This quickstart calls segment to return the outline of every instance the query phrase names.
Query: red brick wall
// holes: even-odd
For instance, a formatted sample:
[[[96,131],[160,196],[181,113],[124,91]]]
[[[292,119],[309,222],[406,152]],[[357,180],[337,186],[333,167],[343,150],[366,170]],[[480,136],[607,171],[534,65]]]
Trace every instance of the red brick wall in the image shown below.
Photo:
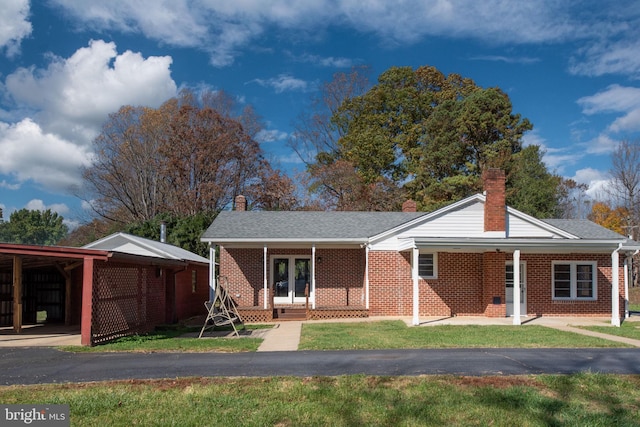
[[[316,307],[351,306],[364,307],[365,249],[346,249],[340,250],[318,249],[315,257],[323,259],[316,266]]]
[[[611,261],[610,254],[590,255],[586,254],[552,255],[522,254],[521,259],[527,266],[527,314],[541,316],[609,316],[611,311]],[[476,315],[494,317],[506,316],[505,291],[505,263],[513,258],[511,253],[486,252],[482,253],[438,253],[438,279],[420,280],[420,316]],[[392,251],[371,251],[369,261],[370,299],[369,314],[373,316],[412,316],[412,284],[409,251],[399,253]],[[316,266],[316,302],[318,307],[337,306],[359,306],[364,304],[364,271],[365,267],[364,250],[340,250],[318,249],[315,256],[322,259]],[[228,277],[230,290],[239,306],[262,306],[263,296],[263,249],[222,249],[220,256],[220,275]],[[597,261],[598,267],[597,301],[552,301],[552,261]],[[291,250],[269,249],[268,256],[275,255],[311,255],[311,249]],[[621,296],[623,291],[623,267],[620,271]],[[624,305],[621,297],[620,306],[622,315]],[[494,297],[499,297],[499,304],[494,304]]]
[[[505,290],[505,270],[506,254],[501,252],[486,252],[482,254],[483,276],[482,281],[483,285],[482,302],[482,314],[488,317],[502,317],[506,316]]]
[[[175,276],[175,316],[177,320],[183,320],[193,316],[206,314],[206,309],[203,303],[209,299],[209,288],[208,267],[200,266],[191,266],[184,271],[178,272]],[[194,293],[192,289],[192,271],[196,271],[196,288]]]
[[[610,254],[598,254],[594,255],[582,254],[556,255],[541,255],[523,254],[521,260],[526,261],[527,271],[527,311],[529,315],[544,316],[611,316],[611,286],[612,274]],[[596,261],[598,269],[597,284],[597,301],[552,301],[552,261]],[[620,301],[621,317],[624,313],[624,272],[623,263],[621,260],[619,269]]]
[[[317,249],[316,254],[316,260],[322,259],[316,263],[316,306],[321,307],[344,306],[364,306],[364,285],[365,253],[363,249]],[[264,284],[263,271],[263,249],[227,249],[223,247],[220,252],[220,276],[227,278],[230,292],[238,306],[245,307],[262,306],[264,295],[263,288]],[[283,249],[269,248],[267,255],[267,277],[270,281],[271,257],[279,255],[285,256],[298,255],[311,257],[311,249]]]
[[[527,264],[527,314],[538,316],[609,316],[611,312],[611,258],[609,254],[585,254],[551,255],[523,254],[520,259]],[[465,253],[438,253],[438,279],[420,280],[420,316],[478,315],[492,317],[506,316],[505,289],[505,263],[513,258],[510,253],[487,252],[483,254]],[[409,251],[399,254],[392,251],[370,252],[370,316],[412,316],[412,285]],[[552,261],[596,261],[598,266],[597,301],[552,301]],[[620,295],[624,295],[623,268],[620,266]],[[620,314],[624,314],[624,300],[620,297]],[[494,305],[494,297],[499,297],[500,303]]]
[[[466,254],[438,253],[438,279],[420,279],[420,316],[478,315],[482,313],[482,254]],[[370,256],[370,315],[379,316],[391,315],[396,316],[412,316],[413,301],[412,297],[413,287],[410,264],[410,252],[397,253],[393,251],[371,251]]]

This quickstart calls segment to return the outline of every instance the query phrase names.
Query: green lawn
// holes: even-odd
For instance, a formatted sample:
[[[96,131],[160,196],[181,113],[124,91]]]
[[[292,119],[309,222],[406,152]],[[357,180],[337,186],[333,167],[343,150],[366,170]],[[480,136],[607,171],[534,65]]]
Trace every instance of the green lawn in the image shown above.
[[[509,326],[473,326],[447,325],[416,327],[408,327],[403,321],[382,321],[378,322],[334,323],[303,324],[299,350],[328,350],[430,348],[477,348],[481,347],[498,348],[502,347],[519,348],[620,347],[625,345],[614,342],[535,325]]]
[[[606,326],[596,326],[582,327],[582,329],[586,329],[592,331],[635,339],[640,340],[640,322],[636,321],[624,321],[620,327]]]
[[[214,352],[247,352],[256,351],[263,339],[242,336],[229,338],[221,337],[210,337],[210,332],[206,332],[201,340],[196,337],[201,328],[168,327],[161,328],[154,332],[149,334],[131,336],[120,338],[110,342],[92,347],[69,346],[59,347],[62,351],[79,352],[113,352],[124,351],[147,352],[151,351]],[[245,330],[261,329],[270,327],[274,325],[259,325],[255,326],[248,326]],[[195,338],[183,336],[188,333],[195,334]]]
[[[69,404],[72,426],[203,426],[207,425],[238,426],[444,426],[452,425],[505,426],[637,426],[640,409],[640,376],[621,376],[594,374],[561,376],[458,377],[454,376],[405,377],[381,377],[359,376],[292,378],[287,377],[222,379],[200,378],[98,383],[0,387],[0,401],[6,404],[24,403]]]

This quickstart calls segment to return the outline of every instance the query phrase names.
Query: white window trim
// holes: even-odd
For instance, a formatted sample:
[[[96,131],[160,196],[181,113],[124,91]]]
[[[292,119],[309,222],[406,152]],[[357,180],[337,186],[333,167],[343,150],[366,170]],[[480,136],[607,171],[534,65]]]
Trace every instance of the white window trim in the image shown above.
[[[552,300],[563,301],[596,301],[597,297],[598,279],[597,281],[598,274],[597,261],[552,261],[552,267],[551,276]],[[593,270],[592,284],[593,288],[593,297],[577,297],[577,279],[576,266],[578,265],[591,265]],[[570,265],[570,297],[555,297],[555,279],[554,275],[555,265]]]
[[[419,255],[433,255],[433,275],[431,276],[426,276],[420,275],[419,277],[423,279],[437,279],[438,277],[438,253],[436,252],[425,251],[421,251],[420,250]]]

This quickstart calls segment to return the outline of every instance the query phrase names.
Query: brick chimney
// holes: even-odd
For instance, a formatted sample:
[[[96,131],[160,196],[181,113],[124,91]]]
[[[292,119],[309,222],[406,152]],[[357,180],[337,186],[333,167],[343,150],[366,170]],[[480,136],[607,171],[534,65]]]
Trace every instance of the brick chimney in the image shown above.
[[[484,171],[482,176],[486,199],[484,211],[484,231],[496,235],[493,237],[506,237],[506,210],[505,179],[505,174],[504,170],[491,168]]]
[[[411,200],[406,200],[402,205],[402,212],[416,212],[417,210],[417,204],[415,201]]]
[[[243,195],[239,195],[235,197],[235,210],[238,211],[246,211],[246,199]]]

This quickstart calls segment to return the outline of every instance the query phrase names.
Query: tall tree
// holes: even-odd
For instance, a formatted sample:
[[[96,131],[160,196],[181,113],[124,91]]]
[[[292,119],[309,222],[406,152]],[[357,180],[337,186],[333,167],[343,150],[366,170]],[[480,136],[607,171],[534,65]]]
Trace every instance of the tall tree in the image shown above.
[[[332,126],[340,131],[334,149],[319,152],[313,164],[309,165],[308,171],[318,190],[327,192],[324,197],[331,197],[331,187],[320,180],[337,160],[353,166],[355,172],[366,186],[384,181],[395,187],[394,193],[415,199],[421,209],[433,209],[478,191],[481,187],[482,169],[489,167],[500,167],[507,170],[511,169],[512,156],[521,150],[521,138],[524,132],[532,128],[530,122],[513,113],[509,97],[497,88],[482,89],[469,79],[456,74],[445,75],[433,67],[424,66],[414,70],[410,67],[394,67],[381,74],[376,85],[362,95],[345,98],[331,118]],[[397,209],[401,200],[396,200],[386,209]]]
[[[259,119],[251,108],[245,108],[232,118],[236,109],[232,99],[224,93],[206,93],[197,95],[190,91],[182,91],[179,96],[166,102],[157,109],[126,106],[110,116],[101,133],[94,141],[95,155],[93,164],[83,171],[93,208],[103,218],[124,224],[149,221],[164,213],[189,217],[201,213],[215,213],[231,202],[236,195],[257,187],[261,180],[273,176],[270,166],[265,160],[260,146],[253,137],[260,129]]]
[[[63,222],[63,217],[48,209],[44,211],[35,210],[21,209],[12,213],[8,222],[4,222],[0,223],[0,241],[10,243],[38,245],[52,245],[56,244],[65,237],[68,231],[67,227]]]
[[[590,220],[604,227],[623,235],[627,235],[628,211],[623,207],[619,207],[612,209],[606,202],[597,202],[593,204],[590,214],[588,217]]]
[[[513,156],[513,161],[508,180],[507,205],[515,206],[522,211],[537,218],[555,218],[562,216],[561,201],[565,199],[562,182],[563,178],[548,171],[542,159],[543,153],[537,145],[529,145]],[[572,186],[576,182],[570,182],[566,184]]]
[[[107,219],[125,223],[133,221],[151,219],[164,210],[167,193],[170,189],[164,179],[162,173],[164,158],[160,150],[169,136],[170,130],[169,124],[177,109],[177,103],[173,100],[156,109],[141,107],[124,106],[116,113],[110,115],[101,132],[94,141],[94,159],[92,164],[83,170],[83,177],[90,190],[91,205],[98,215]]]
[[[627,222],[628,232],[623,234],[631,234],[635,239],[640,235],[637,227],[640,226],[640,140],[628,141],[630,140],[622,140],[611,155],[611,161],[612,165],[609,172],[611,177],[611,183],[609,187],[609,192],[613,203],[625,209],[628,213]]]

